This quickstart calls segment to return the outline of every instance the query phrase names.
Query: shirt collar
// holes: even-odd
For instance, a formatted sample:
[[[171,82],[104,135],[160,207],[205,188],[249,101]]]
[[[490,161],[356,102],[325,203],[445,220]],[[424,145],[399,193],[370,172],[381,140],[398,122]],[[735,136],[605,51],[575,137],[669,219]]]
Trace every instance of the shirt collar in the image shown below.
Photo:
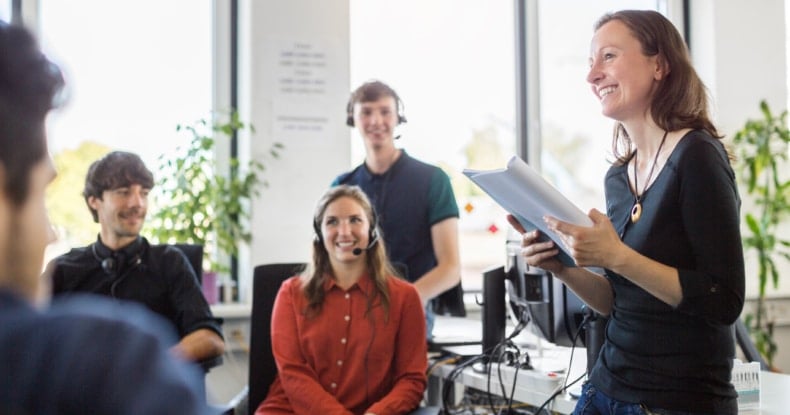
[[[368,273],[363,274],[357,282],[347,290],[350,291],[356,289],[360,289],[367,293],[370,292],[373,285],[372,281]],[[324,280],[323,286],[324,292],[329,292],[336,288],[342,290],[337,284],[335,279],[328,274]]]

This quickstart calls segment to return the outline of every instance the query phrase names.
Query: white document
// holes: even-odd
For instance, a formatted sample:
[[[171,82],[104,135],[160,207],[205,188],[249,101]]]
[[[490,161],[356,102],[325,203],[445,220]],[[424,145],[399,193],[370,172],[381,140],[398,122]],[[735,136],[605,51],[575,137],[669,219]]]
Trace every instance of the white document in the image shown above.
[[[590,218],[550,184],[537,172],[517,156],[513,156],[505,169],[499,169],[482,171],[466,169],[462,172],[490,196],[503,208],[515,217],[527,231],[538,229],[541,233],[540,240],[546,241],[550,238],[560,250],[559,258],[561,262],[567,266],[576,266],[558,234],[548,229],[542,218],[547,215],[569,223],[581,226],[593,226]]]

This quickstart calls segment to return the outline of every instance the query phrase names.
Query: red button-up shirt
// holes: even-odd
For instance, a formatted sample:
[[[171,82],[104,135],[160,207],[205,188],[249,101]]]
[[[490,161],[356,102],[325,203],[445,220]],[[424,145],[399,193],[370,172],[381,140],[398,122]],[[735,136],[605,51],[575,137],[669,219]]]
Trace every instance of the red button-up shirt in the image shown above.
[[[378,299],[370,317],[366,314],[368,293],[373,293],[373,285],[368,276],[363,276],[358,283],[346,290],[341,289],[330,277],[324,285],[325,299],[320,314],[308,318],[305,314],[307,303],[298,276],[287,280],[279,291],[272,315],[272,348],[279,372],[257,414],[355,414],[374,413],[380,415],[407,413],[418,406],[426,385],[427,353],[425,317],[417,291],[410,283],[393,277],[388,279],[390,306],[388,319]]]

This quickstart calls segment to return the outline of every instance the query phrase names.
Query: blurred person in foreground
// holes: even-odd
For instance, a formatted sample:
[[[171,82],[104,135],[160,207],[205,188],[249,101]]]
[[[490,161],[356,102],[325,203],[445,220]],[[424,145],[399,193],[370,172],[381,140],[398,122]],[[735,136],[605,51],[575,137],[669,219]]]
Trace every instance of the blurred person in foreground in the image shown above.
[[[33,36],[24,28],[0,22],[0,414],[210,414],[200,393],[201,374],[171,356],[166,347],[174,335],[162,320],[141,307],[116,304],[91,296],[75,297],[67,301],[54,301],[47,306],[45,280],[41,275],[45,247],[55,239],[45,207],[45,189],[56,174],[47,149],[45,119],[63,88],[63,79],[59,69],[42,54]]]

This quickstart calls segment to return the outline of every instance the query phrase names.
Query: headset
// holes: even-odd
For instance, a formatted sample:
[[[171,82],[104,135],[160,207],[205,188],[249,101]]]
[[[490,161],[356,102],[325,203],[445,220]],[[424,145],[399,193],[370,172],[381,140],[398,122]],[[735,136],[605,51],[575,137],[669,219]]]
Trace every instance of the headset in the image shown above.
[[[358,256],[364,251],[370,250],[378,241],[378,237],[377,224],[378,220],[374,208],[371,211],[371,218],[369,232],[369,240],[368,244],[364,249],[357,247],[352,252],[353,254]],[[323,236],[321,232],[321,227],[317,217],[313,222],[313,226],[315,234],[315,243],[323,243]]]
[[[91,245],[91,248],[94,258],[99,262],[104,273],[112,277],[117,277],[110,287],[110,293],[111,297],[116,298],[115,291],[118,284],[132,271],[142,264],[142,254],[145,247],[142,242],[142,238],[138,237],[134,242],[118,251],[110,251],[107,256],[102,257],[97,249],[98,242]]]
[[[368,89],[378,89],[379,93],[378,96],[389,96],[393,97],[395,101],[398,125],[408,122],[403,112],[404,105],[398,94],[389,86],[379,81],[373,81],[365,84],[356,89],[351,95],[347,104],[347,114],[346,125],[353,128],[355,125],[353,113],[355,102],[368,102],[360,100],[368,94]]]

